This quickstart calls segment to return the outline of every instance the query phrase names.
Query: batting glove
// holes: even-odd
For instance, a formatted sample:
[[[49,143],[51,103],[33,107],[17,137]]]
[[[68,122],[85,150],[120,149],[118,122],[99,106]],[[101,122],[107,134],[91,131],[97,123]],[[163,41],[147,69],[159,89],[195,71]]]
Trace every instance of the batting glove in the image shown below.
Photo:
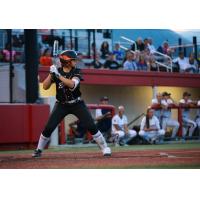
[[[50,73],[55,74],[57,78],[61,75],[58,71],[55,65],[52,65],[50,68]]]

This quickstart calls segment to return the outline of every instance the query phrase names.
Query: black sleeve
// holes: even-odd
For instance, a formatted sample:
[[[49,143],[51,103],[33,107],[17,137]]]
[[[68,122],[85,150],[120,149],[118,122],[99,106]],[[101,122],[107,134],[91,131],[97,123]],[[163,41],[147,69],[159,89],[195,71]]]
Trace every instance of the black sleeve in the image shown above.
[[[75,68],[74,71],[73,77],[78,77],[80,80],[81,81],[85,80],[83,79],[81,69],[77,68]]]

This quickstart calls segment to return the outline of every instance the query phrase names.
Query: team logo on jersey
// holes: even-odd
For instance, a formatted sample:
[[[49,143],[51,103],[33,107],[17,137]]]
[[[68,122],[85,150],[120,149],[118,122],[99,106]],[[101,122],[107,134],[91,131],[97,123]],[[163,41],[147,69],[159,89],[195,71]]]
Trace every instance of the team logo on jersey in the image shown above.
[[[62,82],[60,82],[58,86],[58,89],[60,89],[64,88],[64,83]]]

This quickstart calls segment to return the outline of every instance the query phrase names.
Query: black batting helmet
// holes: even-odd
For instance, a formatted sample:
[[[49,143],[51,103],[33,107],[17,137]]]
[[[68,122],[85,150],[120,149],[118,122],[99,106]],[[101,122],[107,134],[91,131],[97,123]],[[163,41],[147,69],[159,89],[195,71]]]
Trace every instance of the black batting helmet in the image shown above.
[[[72,60],[76,60],[77,58],[77,53],[75,51],[71,50],[66,50],[62,52],[61,51],[60,57],[59,55],[60,61],[61,63],[65,63],[71,61]]]

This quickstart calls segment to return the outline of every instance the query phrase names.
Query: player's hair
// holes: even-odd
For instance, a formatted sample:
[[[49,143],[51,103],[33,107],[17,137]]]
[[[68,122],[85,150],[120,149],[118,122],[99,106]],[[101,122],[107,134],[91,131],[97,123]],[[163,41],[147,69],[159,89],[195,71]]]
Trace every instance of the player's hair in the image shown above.
[[[150,107],[149,107],[146,112],[146,128],[149,128],[150,126],[148,113],[150,112],[148,111],[154,110]]]

